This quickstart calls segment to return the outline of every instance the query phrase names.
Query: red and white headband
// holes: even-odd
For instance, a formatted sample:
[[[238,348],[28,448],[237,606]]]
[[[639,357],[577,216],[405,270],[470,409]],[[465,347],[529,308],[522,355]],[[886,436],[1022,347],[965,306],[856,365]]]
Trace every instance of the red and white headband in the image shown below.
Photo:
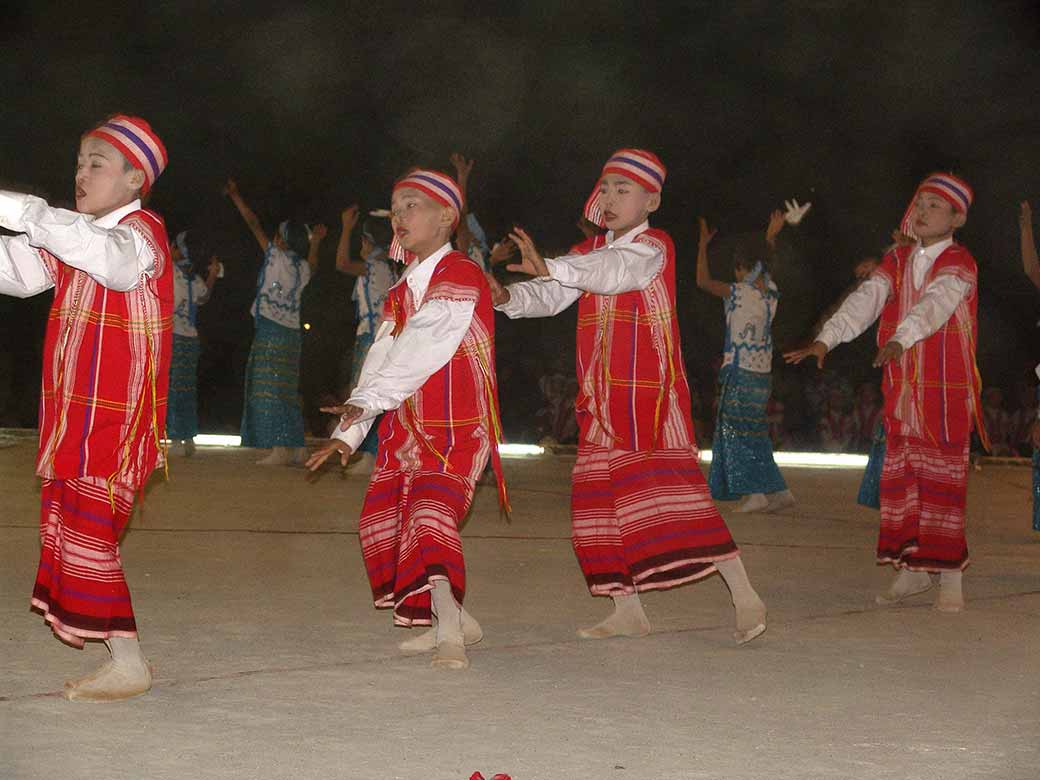
[[[913,229],[915,203],[919,195],[925,192],[935,194],[949,202],[956,211],[966,214],[973,202],[974,194],[972,189],[967,182],[949,173],[934,173],[924,179],[919,185],[905,212],[900,225],[900,230],[903,234],[916,239],[916,234]]]
[[[144,172],[145,182],[142,188],[142,194],[147,194],[167,165],[168,157],[165,146],[146,120],[139,117],[123,115],[116,115],[101,125],[88,132],[86,136],[95,136],[109,143],[127,159],[133,167]]]
[[[659,158],[651,152],[641,149],[627,148],[616,151],[607,161],[585,205],[584,214],[587,219],[600,227],[605,227],[602,211],[599,207],[599,186],[603,176],[612,173],[621,175],[635,182],[651,193],[661,193],[666,176],[666,168]]]
[[[395,183],[392,192],[407,188],[419,190],[444,206],[455,211],[453,227],[457,226],[464,204],[464,197],[457,183],[451,177],[436,171],[417,168]],[[389,253],[392,258],[400,262],[409,262],[411,258],[394,234]]]

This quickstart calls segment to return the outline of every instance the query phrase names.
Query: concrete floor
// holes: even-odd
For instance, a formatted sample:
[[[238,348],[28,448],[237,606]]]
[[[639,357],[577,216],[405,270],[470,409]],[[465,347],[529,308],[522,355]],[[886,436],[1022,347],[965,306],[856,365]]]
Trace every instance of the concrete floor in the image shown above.
[[[1040,775],[1040,537],[1030,529],[1029,470],[994,466],[971,476],[968,540],[975,560],[964,579],[969,610],[955,617],[931,610],[934,591],[903,607],[880,611],[871,601],[892,575],[872,562],[877,516],[853,503],[859,472],[789,469],[785,473],[801,504],[779,516],[726,514],[753,581],[771,609],[769,631],[749,646],[735,648],[727,592],[719,578],[644,598],[655,632],[647,638],[590,643],[576,639],[574,629],[606,615],[609,602],[589,598],[570,548],[568,510],[570,459],[508,460],[514,515],[511,523],[498,516],[493,488],[481,488],[464,534],[469,576],[468,608],[484,625],[486,640],[472,650],[468,673],[433,671],[425,658],[399,658],[394,643],[408,634],[372,608],[355,535],[365,482],[329,471],[310,484],[301,470],[253,468],[254,452],[210,449],[172,465],[170,482],[154,482],[123,543],[123,554],[145,649],[158,671],[153,692],[131,702],[103,705],[64,702],[58,693],[64,680],[99,665],[104,648],[70,649],[54,639],[27,602],[36,566],[38,497],[31,440],[0,451],[0,632],[0,779],[335,778],[454,780],[506,771],[516,780],[694,778],[1035,779]]]

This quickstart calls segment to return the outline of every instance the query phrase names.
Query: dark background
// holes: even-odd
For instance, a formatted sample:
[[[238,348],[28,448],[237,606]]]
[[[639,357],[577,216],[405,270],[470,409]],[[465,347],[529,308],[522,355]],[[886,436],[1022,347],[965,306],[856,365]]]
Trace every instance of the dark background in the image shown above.
[[[663,205],[654,221],[677,239],[683,343],[692,383],[708,396],[722,342],[722,305],[694,287],[695,219],[701,213],[721,229],[712,252],[716,275],[728,275],[733,236],[764,228],[768,212],[792,196],[815,205],[800,228],[785,230],[775,273],[783,295],[774,335],[781,348],[803,341],[818,313],[847,286],[856,260],[880,252],[920,178],[935,169],[955,170],[975,186],[976,201],[961,237],[980,265],[980,365],[986,383],[1008,387],[1029,377],[1036,350],[1037,296],[1020,270],[1017,203],[1029,197],[1040,211],[1039,10],[1032,2],[939,3],[745,2],[706,5],[669,3],[149,3],[120,10],[110,5],[34,3],[4,14],[2,22],[0,184],[68,205],[79,134],[113,111],[146,116],[164,139],[172,159],[149,204],[165,215],[171,234],[185,227],[204,232],[228,268],[211,303],[201,310],[200,414],[203,431],[237,431],[259,251],[220,187],[231,174],[270,232],[286,216],[330,225],[320,271],[306,292],[302,388],[308,409],[337,386],[338,363],[354,339],[351,281],[332,269],[340,208],[358,201],[366,209],[386,206],[391,181],[412,163],[445,167],[453,149],[476,158],[470,204],[493,237],[516,221],[529,228],[550,255],[579,238],[573,224],[604,160],[618,146],[654,149],[669,167]],[[498,325],[499,369],[504,409],[516,432],[525,414],[539,405],[535,381],[553,359],[573,355],[573,316]],[[0,425],[33,425],[47,294],[27,302],[0,297]],[[869,379],[872,345],[866,337],[835,353],[831,364],[854,383]],[[777,381],[791,404],[813,369],[781,370]]]

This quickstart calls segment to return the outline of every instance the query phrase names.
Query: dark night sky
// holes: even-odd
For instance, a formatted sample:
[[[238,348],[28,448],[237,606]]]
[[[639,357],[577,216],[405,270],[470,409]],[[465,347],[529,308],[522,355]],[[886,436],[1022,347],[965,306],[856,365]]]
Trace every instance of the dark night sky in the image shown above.
[[[28,4],[4,17],[0,77],[5,111],[0,128],[0,185],[31,189],[57,202],[69,197],[78,134],[114,110],[146,116],[165,139],[172,160],[151,201],[173,230],[191,226],[210,235],[227,263],[228,277],[200,323],[207,346],[201,374],[203,419],[233,427],[251,330],[247,312],[260,256],[219,187],[229,173],[268,226],[289,215],[334,226],[322,270],[307,295],[308,317],[316,323],[305,347],[305,393],[329,391],[331,354],[351,338],[349,286],[329,268],[342,207],[358,200],[367,208],[385,205],[392,179],[410,164],[445,166],[454,148],[477,158],[471,202],[487,228],[497,235],[515,219],[531,228],[546,248],[564,248],[576,239],[573,222],[604,158],[619,145],[655,149],[670,168],[658,224],[672,231],[680,250],[679,272],[693,278],[694,218],[700,213],[721,226],[720,238],[763,226],[768,211],[792,196],[815,203],[804,225],[790,234],[776,273],[784,293],[777,325],[781,346],[802,336],[817,312],[840,292],[856,259],[881,249],[920,177],[936,168],[957,170],[975,186],[976,202],[961,238],[979,259],[983,305],[981,357],[984,378],[1008,385],[1035,356],[1038,299],[1019,270],[1016,203],[1028,197],[1040,211],[1039,13],[1035,3],[942,3],[742,2],[720,4],[508,3],[152,3],[110,16],[67,10],[68,4]],[[0,336],[11,351],[0,359],[20,398],[34,391],[39,365],[32,364],[47,303],[2,301]],[[721,348],[721,307],[686,281],[680,291],[687,361],[698,377]],[[500,324],[500,354],[517,351],[504,341],[536,335],[547,350],[572,343],[571,322],[531,324],[529,332]],[[36,402],[7,400],[0,380],[0,423]],[[717,273],[725,272],[725,244],[720,242]],[[863,348],[845,362],[863,362]]]

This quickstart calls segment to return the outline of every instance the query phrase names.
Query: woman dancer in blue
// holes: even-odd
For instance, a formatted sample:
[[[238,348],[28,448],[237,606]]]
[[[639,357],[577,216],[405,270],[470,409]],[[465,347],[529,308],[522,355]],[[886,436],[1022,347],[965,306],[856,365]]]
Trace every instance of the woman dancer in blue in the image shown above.
[[[184,456],[190,457],[195,451],[194,438],[198,432],[197,413],[197,379],[200,344],[196,324],[198,307],[207,302],[221,270],[221,265],[216,255],[210,256],[205,279],[196,271],[195,259],[205,257],[194,237],[189,243],[187,230],[177,235],[171,248],[171,256],[176,266],[173,276],[174,301],[172,354],[166,424],[167,436]]]
[[[300,318],[302,294],[317,263],[318,248],[327,231],[320,225],[310,234],[304,225],[287,221],[281,223],[273,240],[268,237],[255,214],[243,200],[234,180],[229,179],[224,191],[235,205],[264,253],[255,299],[251,311],[255,321],[255,334],[246,369],[244,408],[241,429],[243,447],[271,448],[269,456],[257,461],[261,465],[303,464],[307,456],[299,394],[299,365],[302,340]]]
[[[395,264],[387,254],[392,238],[392,231],[388,219],[372,216],[362,222],[360,261],[353,259],[350,252],[351,234],[358,221],[358,205],[353,205],[341,213],[342,229],[336,255],[336,267],[339,272],[356,277],[352,295],[358,319],[349,384],[342,397],[349,397],[358,382],[365,358],[374,340],[377,328],[382,320],[383,307],[387,294],[398,278]],[[369,474],[373,469],[378,446],[378,421],[372,425],[358,449],[361,458],[351,465],[350,472],[354,474]]]
[[[1040,289],[1040,266],[1033,231],[1031,207],[1029,201],[1022,201],[1019,214],[1021,251],[1024,271],[1034,286]],[[1032,491],[1033,497],[1033,514],[1032,525],[1034,531],[1040,531],[1040,386],[1037,390],[1038,407],[1037,420],[1032,429],[1033,453],[1032,459],[1033,469]],[[1036,373],[1040,378],[1040,364],[1036,368]]]
[[[712,460],[708,481],[712,496],[717,500],[734,500],[745,497],[736,512],[775,511],[795,503],[774,460],[766,413],[771,385],[772,348],[771,325],[776,313],[779,293],[764,267],[763,258],[772,251],[776,237],[784,225],[784,215],[776,210],[770,217],[766,235],[766,244],[751,251],[739,248],[734,258],[735,284],[713,280],[708,264],[707,249],[716,232],[701,217],[696,281],[700,288],[725,300],[726,332]]]

